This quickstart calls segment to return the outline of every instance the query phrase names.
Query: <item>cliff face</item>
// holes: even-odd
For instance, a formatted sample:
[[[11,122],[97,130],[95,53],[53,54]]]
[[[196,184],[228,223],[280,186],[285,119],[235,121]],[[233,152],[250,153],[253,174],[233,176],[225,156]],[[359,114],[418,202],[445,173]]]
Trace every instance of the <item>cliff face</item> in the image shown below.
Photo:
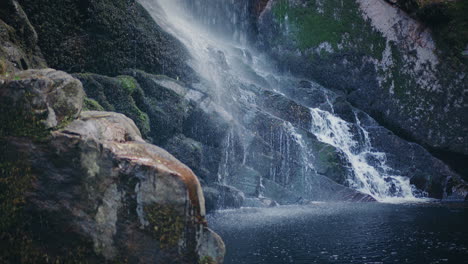
[[[271,0],[258,18],[259,46],[271,51],[271,55],[277,59],[281,68],[306,76],[311,77],[327,87],[342,91],[350,103],[366,112],[399,135],[426,146],[448,162],[459,160],[460,164],[451,164],[461,172],[465,173],[461,162],[468,153],[466,106],[467,73],[466,58],[460,53],[447,48],[446,42],[437,35],[443,26],[431,27],[417,20],[397,7],[382,0],[376,1],[301,1]],[[466,9],[466,3],[455,1],[449,8],[455,12]],[[458,44],[453,46],[453,50],[459,50]],[[434,21],[429,17],[425,21]],[[447,35],[447,41],[453,39]]]
[[[188,56],[183,46],[155,23],[145,9],[136,0],[124,0],[112,1],[108,0],[88,1],[68,0],[64,1],[46,0],[20,0],[19,2],[23,7],[38,35],[38,45],[41,49],[50,67],[66,71],[70,73],[91,72],[111,76],[119,75],[125,68],[138,68],[151,73],[165,74],[174,78],[191,79],[191,69],[185,63]]]
[[[0,74],[16,69],[42,68],[45,67],[45,61],[37,45],[38,40],[38,36],[34,28],[31,24],[27,16],[16,0],[6,0],[0,3]]]
[[[203,192],[196,176],[191,170],[164,150],[145,142],[134,122],[123,115],[110,112],[81,112],[84,96],[84,92],[80,82],[63,72],[47,69],[18,72],[14,79],[2,79],[0,85],[1,104],[2,116],[2,168],[1,189],[9,195],[1,199],[2,214],[0,218],[2,241],[8,241],[9,247],[2,247],[0,259],[7,262],[44,262],[48,263],[78,261],[101,263],[105,261],[117,261],[139,263],[159,262],[164,263],[195,263],[199,261],[213,261],[208,263],[222,263],[225,248],[222,240],[207,228]],[[30,249],[25,252],[20,249],[25,248]]]

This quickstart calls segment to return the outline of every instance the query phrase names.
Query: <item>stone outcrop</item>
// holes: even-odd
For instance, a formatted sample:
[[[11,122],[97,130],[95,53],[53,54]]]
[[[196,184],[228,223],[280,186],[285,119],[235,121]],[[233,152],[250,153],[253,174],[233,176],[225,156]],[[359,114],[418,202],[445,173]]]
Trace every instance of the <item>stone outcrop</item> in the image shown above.
[[[2,135],[24,135],[28,136],[28,129],[37,131],[56,128],[62,126],[78,117],[82,107],[85,94],[81,83],[64,72],[47,69],[42,70],[31,70],[15,73],[14,76],[0,80],[0,84],[2,88],[0,92],[0,98],[2,113],[0,117],[2,125]]]
[[[2,134],[6,156],[1,157],[2,165],[9,164],[6,160],[14,156],[20,156],[30,170],[22,176],[2,170],[2,180],[12,176],[30,178],[29,187],[22,197],[23,202],[14,213],[27,215],[33,219],[41,219],[41,224],[34,222],[24,223],[25,218],[21,218],[6,229],[1,230],[2,238],[9,238],[12,249],[7,260],[15,260],[14,248],[26,245],[32,249],[30,253],[18,252],[36,262],[86,261],[92,263],[102,263],[106,261],[117,261],[137,263],[195,263],[208,260],[212,263],[223,263],[224,245],[220,237],[208,229],[205,219],[205,201],[199,181],[192,171],[166,151],[144,141],[139,130],[133,121],[121,114],[93,111],[81,112],[84,91],[79,81],[62,72],[48,69],[18,73],[19,80],[3,80],[0,89],[2,100],[17,102],[21,95],[29,100],[33,108],[25,104],[2,105],[2,111],[5,107],[18,109],[21,113],[42,113],[45,118],[39,119],[32,115],[18,115],[5,122],[28,121],[30,117],[46,125],[34,127],[35,131],[41,130],[46,133],[18,134],[11,130]],[[8,236],[9,232],[16,232],[15,225],[26,238],[26,240],[13,236]],[[0,186],[10,193],[14,193],[13,185]],[[1,207],[9,207],[8,200],[1,199]],[[7,216],[2,216],[2,224]]]
[[[67,1],[43,0],[18,0],[21,4],[38,34],[38,44],[42,51],[49,67],[72,73],[89,72],[111,76],[120,75],[122,70],[129,68],[138,68],[151,73],[163,74],[176,78],[190,79],[192,71],[185,63],[189,56],[181,44],[157,25],[145,9],[136,0],[108,0],[86,1],[77,0]]]
[[[45,61],[40,50],[37,45],[38,41],[38,36],[34,28],[31,24],[26,14],[16,0],[5,0],[0,3],[0,75],[10,72],[16,69],[25,70],[32,68],[41,68],[45,67]]]

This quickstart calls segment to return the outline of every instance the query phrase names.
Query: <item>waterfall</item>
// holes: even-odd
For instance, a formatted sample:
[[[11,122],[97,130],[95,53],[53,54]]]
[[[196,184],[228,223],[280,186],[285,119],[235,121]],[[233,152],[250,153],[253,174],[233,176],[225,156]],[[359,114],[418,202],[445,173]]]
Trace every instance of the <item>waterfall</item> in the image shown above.
[[[139,0],[160,26],[180,40],[187,48],[193,58],[188,63],[199,76],[200,82],[192,84],[193,88],[208,94],[213,108],[230,117],[232,126],[226,134],[217,179],[218,183],[234,185],[249,196],[264,196],[292,203],[298,199],[326,199],[350,189],[369,195],[380,201],[399,199],[415,199],[413,187],[408,178],[400,175],[386,163],[386,154],[374,149],[369,134],[356,115],[353,123],[344,120],[333,112],[333,102],[328,96],[334,92],[317,90],[325,99],[322,105],[314,108],[298,102],[297,98],[289,97],[292,87],[301,81],[293,77],[276,71],[272,60],[248,47],[250,0]]]
[[[358,132],[363,135],[361,140],[357,141],[351,131],[351,124],[334,115],[329,112],[314,108],[316,109],[311,109],[312,122],[311,131],[321,141],[337,148],[344,154],[351,165],[353,170],[353,175],[347,179],[350,186],[364,193],[366,193],[381,201],[387,200],[392,197],[399,197],[407,199],[414,199],[412,187],[408,178],[390,174],[391,169],[386,164],[386,154],[381,152],[374,152],[372,148],[368,133],[360,124],[359,120],[356,115]]]

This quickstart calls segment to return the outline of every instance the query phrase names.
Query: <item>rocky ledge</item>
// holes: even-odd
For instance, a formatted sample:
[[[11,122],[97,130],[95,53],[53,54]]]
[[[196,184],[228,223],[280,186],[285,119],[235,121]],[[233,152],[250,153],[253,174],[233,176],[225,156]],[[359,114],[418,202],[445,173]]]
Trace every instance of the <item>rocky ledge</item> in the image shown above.
[[[16,115],[3,115],[1,137],[3,154],[1,158],[2,175],[0,186],[10,197],[0,196],[1,208],[10,210],[10,214],[2,214],[0,228],[2,240],[8,240],[13,247],[2,249],[1,255],[4,261],[28,260],[48,263],[75,261],[90,263],[118,262],[127,263],[223,263],[224,245],[220,237],[207,227],[203,193],[197,178],[191,170],[166,151],[143,140],[139,130],[133,121],[122,114],[93,111],[81,112],[85,94],[80,82],[64,72],[47,69],[22,72],[0,83],[1,111]],[[32,124],[19,130],[14,128],[26,123]],[[21,248],[27,247],[27,252],[20,252]],[[63,117],[58,113],[67,113]]]

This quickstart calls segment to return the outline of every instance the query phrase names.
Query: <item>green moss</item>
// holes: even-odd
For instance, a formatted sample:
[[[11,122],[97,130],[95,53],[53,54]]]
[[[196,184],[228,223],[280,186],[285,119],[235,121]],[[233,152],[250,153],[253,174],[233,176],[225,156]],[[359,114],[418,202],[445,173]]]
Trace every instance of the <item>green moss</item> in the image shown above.
[[[382,84],[389,91],[393,89],[396,98],[402,101],[410,101],[411,98],[407,94],[417,86],[413,77],[409,74],[405,72],[406,63],[403,58],[403,55],[400,50],[395,43],[391,42],[389,44],[391,49],[392,55],[392,59],[393,63],[389,69],[390,74],[386,80]],[[386,73],[381,72],[382,76]]]
[[[157,203],[144,207],[147,218],[150,224],[150,230],[154,237],[159,240],[161,249],[164,249],[176,247],[179,241],[182,236],[184,225],[183,216],[176,211],[172,206],[168,205],[156,204]]]
[[[103,110],[121,113],[132,119],[140,130],[143,136],[147,136],[150,131],[150,121],[148,115],[137,106],[144,105],[145,96],[144,93],[134,78],[127,76],[120,76],[115,78],[92,74],[78,74],[74,75],[83,83],[83,86],[89,98],[96,101],[100,107],[97,106],[94,102],[85,100],[85,107],[97,108]]]
[[[462,63],[467,64],[467,59],[462,54],[468,44],[468,1],[452,1],[441,3],[428,5],[419,10],[417,14],[419,18],[431,27],[437,46],[441,53],[442,57],[450,56],[455,62],[453,63]]]
[[[122,88],[123,88],[131,95],[137,88],[137,84],[136,80],[132,77],[128,76],[118,76],[119,81],[120,80]]]
[[[136,0],[97,0],[91,1],[69,0],[18,0],[39,36],[38,44],[50,67],[71,73],[92,72],[104,75],[113,76],[119,75],[123,70],[137,67],[148,72],[157,73],[163,72],[173,77],[179,76],[183,78],[189,74],[189,67],[184,64],[189,55],[181,43],[161,29],[146,10]]]
[[[405,93],[409,90],[408,83],[411,79],[411,78],[404,73],[402,69],[403,69],[404,64],[401,52],[400,51],[394,44],[391,44],[391,47],[392,55],[394,63],[392,66],[391,70],[393,83],[394,87],[394,91],[397,98],[402,99],[406,98],[405,97]]]
[[[287,24],[292,35],[297,42],[300,49],[305,50],[318,47],[321,43],[328,42],[335,50],[339,48],[339,44],[343,44],[341,48],[345,51],[361,52],[371,55],[376,58],[381,59],[385,46],[385,40],[381,33],[374,30],[369,21],[365,21],[361,16],[358,5],[355,1],[343,1],[339,0],[321,1],[309,1],[306,7],[302,6],[294,6],[287,0],[282,0],[277,2],[273,9],[276,19],[282,24]]]
[[[2,157],[0,157],[0,209],[2,213],[0,215],[0,229],[3,233],[14,225],[19,219],[20,213],[25,204],[26,200],[25,193],[31,187],[33,179],[34,179],[30,172],[30,168],[24,162],[20,157],[11,155],[11,151],[7,150],[6,147],[7,143],[0,139]]]
[[[3,242],[0,248],[0,263],[15,263],[15,259],[21,260],[21,263],[36,263],[40,254],[36,254],[32,247],[32,237],[25,231],[25,227],[31,220],[24,210],[27,203],[27,199],[26,194],[31,188],[35,179],[31,173],[31,169],[23,156],[14,151],[15,147],[11,146],[9,142],[0,138],[0,233],[0,240]]]
[[[0,113],[1,111],[0,120],[1,125],[0,128],[0,137],[14,136],[19,137],[27,137],[35,139],[42,139],[51,133],[44,125],[42,121],[46,118],[46,112],[42,115],[34,115],[36,114],[21,109],[29,109],[26,107],[16,105],[7,98],[3,98],[0,101]],[[27,100],[32,96],[26,93],[23,100],[17,104],[27,105],[31,100]]]
[[[84,101],[83,111],[105,111],[105,110],[96,100],[88,98],[85,98]]]
[[[16,145],[11,144],[11,140],[7,140],[0,137],[0,239],[1,243],[0,250],[0,263],[49,263],[53,264],[60,263],[104,263],[93,251],[92,242],[86,242],[76,236],[69,238],[65,237],[58,242],[55,236],[67,230],[61,230],[58,224],[60,217],[49,215],[43,211],[39,216],[28,198],[28,194],[34,193],[35,182],[41,176],[36,176],[37,171],[33,170],[27,155],[19,151]]]
[[[284,19],[288,13],[290,9],[289,2],[288,0],[280,0],[279,2],[278,0],[274,7],[273,12],[277,19],[280,20]]]
[[[7,66],[5,60],[2,58],[0,58],[0,75],[4,75],[5,74],[7,70]]]

